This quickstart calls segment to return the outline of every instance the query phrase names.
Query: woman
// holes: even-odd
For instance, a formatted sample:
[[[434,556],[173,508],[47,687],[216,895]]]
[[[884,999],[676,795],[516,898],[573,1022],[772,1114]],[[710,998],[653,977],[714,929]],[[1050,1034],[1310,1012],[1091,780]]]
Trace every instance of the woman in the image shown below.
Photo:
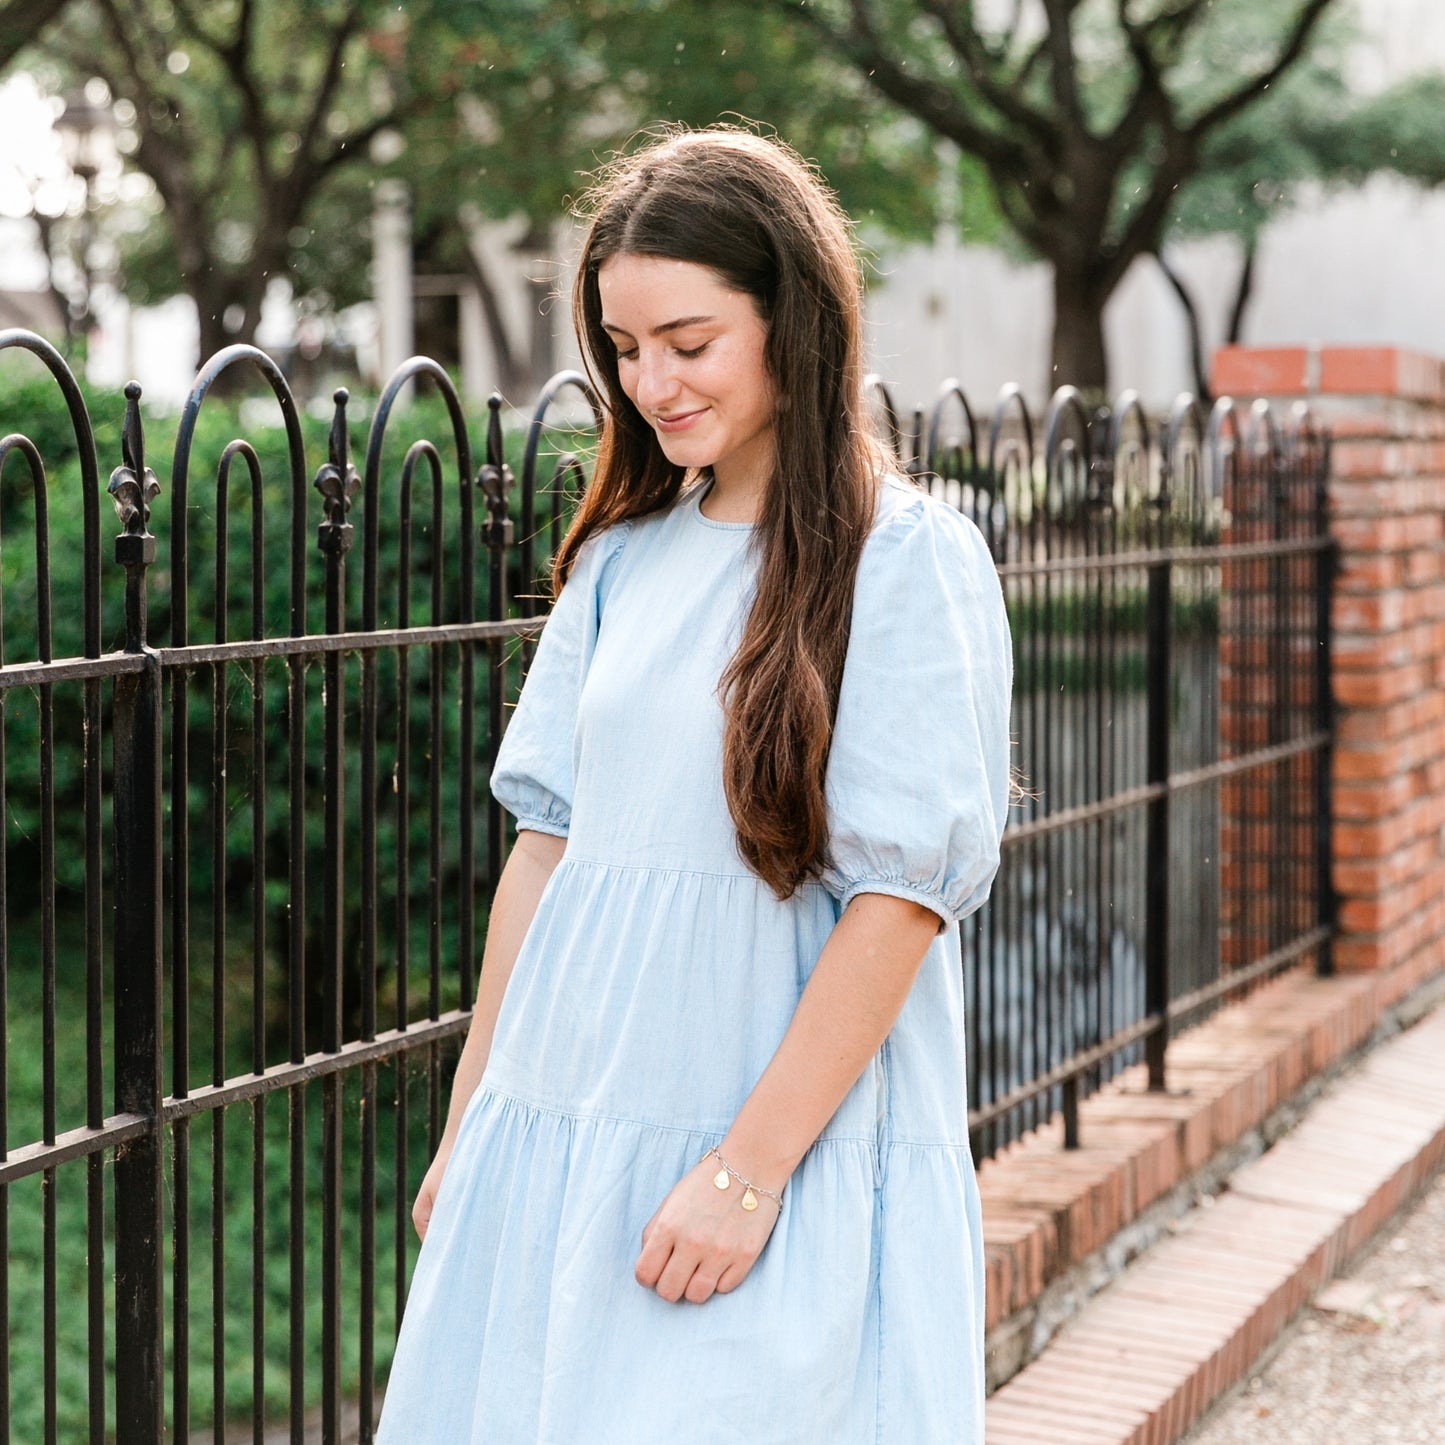
[[[846,220],[815,173],[788,147],[742,130],[673,132],[606,171],[594,191],[574,296],[575,325],[608,409],[595,475],[554,564],[555,602],[491,776],[492,793],[517,817],[517,842],[497,886],[473,1022],[457,1071],[446,1132],[413,1209],[422,1247],[393,1368],[380,1437],[388,1445],[766,1442],[770,1445],[982,1445],[983,1272],[978,1199],[967,1139],[959,920],[982,904],[994,875],[1008,798],[1009,637],[997,576],[976,528],[888,469],[863,416],[860,276]]]

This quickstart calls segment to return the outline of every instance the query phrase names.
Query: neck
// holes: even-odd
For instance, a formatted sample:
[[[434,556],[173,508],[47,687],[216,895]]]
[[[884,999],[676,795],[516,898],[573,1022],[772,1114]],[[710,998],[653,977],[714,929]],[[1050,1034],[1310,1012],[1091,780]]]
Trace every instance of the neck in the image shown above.
[[[742,474],[735,471],[712,469],[712,480],[705,498],[706,506],[705,513],[710,519],[719,521],[756,523],[760,513],[764,483],[756,475]]]

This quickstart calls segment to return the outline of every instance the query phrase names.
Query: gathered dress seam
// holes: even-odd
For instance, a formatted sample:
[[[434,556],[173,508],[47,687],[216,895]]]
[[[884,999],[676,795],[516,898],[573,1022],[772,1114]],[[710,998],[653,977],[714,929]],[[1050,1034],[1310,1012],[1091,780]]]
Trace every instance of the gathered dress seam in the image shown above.
[[[627,871],[650,874],[671,874],[715,880],[749,882],[766,888],[762,879],[750,873],[730,873],[718,871],[650,864],[629,864],[575,855],[569,852],[564,855],[561,862],[583,865],[613,871]],[[817,880],[804,880],[798,887],[819,889],[826,893],[827,889]]]
[[[610,1123],[687,1135],[726,1135],[728,1125],[720,1128],[692,1127],[587,1111],[566,1110],[555,1106],[542,1104],[486,1083],[480,1083],[477,1091],[497,1099],[515,1103],[527,1110],[570,1121],[590,1121]],[[819,1136],[810,1148],[827,1143],[858,1143],[876,1152],[877,1146],[875,1140],[862,1136],[836,1134]]]

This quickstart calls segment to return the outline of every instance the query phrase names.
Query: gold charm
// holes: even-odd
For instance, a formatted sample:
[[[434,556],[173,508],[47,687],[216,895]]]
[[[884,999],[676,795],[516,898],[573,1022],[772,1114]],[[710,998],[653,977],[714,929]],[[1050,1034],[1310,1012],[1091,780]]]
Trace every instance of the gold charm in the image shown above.
[[[745,1210],[750,1211],[755,1211],[758,1207],[758,1200],[751,1187],[746,1189],[741,1202],[741,1207]]]
[[[714,1177],[713,1182],[716,1188],[721,1191],[729,1189],[730,1181],[730,1177],[726,1169],[721,1169]]]

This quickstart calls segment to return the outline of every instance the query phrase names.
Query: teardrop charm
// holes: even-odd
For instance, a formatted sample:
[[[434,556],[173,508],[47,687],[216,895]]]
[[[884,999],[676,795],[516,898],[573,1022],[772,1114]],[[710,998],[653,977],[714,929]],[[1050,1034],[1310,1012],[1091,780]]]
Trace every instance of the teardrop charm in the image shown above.
[[[744,1210],[751,1211],[755,1211],[758,1207],[759,1202],[751,1187],[746,1189],[741,1202],[741,1206]]]
[[[714,1177],[713,1182],[716,1188],[721,1191],[729,1188],[730,1182],[730,1178],[726,1169],[721,1169]]]

